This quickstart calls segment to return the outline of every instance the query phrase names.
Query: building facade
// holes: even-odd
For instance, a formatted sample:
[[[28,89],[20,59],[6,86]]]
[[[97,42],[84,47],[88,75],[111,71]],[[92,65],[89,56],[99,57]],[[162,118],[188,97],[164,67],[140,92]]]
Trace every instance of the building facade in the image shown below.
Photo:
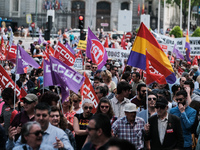
[[[47,20],[47,9],[55,9],[55,17],[53,25],[53,30],[58,31],[59,29],[72,28],[78,28],[78,15],[84,15],[84,27],[86,28],[89,26],[92,30],[96,30],[98,28],[102,28],[101,23],[105,23],[109,26],[104,26],[104,30],[110,31],[115,29],[117,31],[118,23],[118,14],[119,10],[128,10],[132,11],[132,31],[139,27],[140,21],[140,15],[142,11],[144,0],[0,0],[0,17],[5,18],[12,19],[13,22],[17,22],[18,26],[29,26],[26,22],[26,14],[32,14],[32,20],[37,23],[40,28],[44,28]],[[146,14],[150,14],[151,18],[151,28],[153,29],[157,28],[157,15],[158,5],[157,0],[150,0],[144,4],[144,10]],[[178,12],[175,7],[167,6],[168,15],[166,17],[165,22],[167,27],[178,23],[177,21],[179,16]],[[163,8],[161,5],[161,29],[163,22]]]

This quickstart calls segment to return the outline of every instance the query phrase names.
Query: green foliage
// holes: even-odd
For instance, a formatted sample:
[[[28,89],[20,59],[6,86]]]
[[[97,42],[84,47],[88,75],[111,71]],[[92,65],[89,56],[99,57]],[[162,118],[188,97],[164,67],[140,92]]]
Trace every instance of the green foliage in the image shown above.
[[[197,27],[199,28],[195,28],[197,29],[193,32],[192,37],[200,37],[200,27]]]
[[[169,34],[171,35],[169,36],[174,35],[176,37],[174,38],[178,38],[183,37],[183,35],[182,31],[179,26],[173,26],[175,27],[171,30]]]

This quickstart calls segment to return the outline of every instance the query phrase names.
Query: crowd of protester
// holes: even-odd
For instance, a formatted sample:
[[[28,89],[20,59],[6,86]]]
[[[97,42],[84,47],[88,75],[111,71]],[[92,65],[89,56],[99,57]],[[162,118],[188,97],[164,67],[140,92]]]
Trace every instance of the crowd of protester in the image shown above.
[[[129,66],[126,59],[122,62],[118,62],[114,59],[109,58],[101,70],[97,70],[98,66],[89,59],[85,58],[85,63],[84,70],[88,76],[99,101],[96,113],[92,113],[93,103],[90,99],[83,99],[81,93],[75,93],[71,90],[69,96],[65,99],[61,101],[61,96],[62,90],[56,86],[52,86],[43,88],[43,68],[35,69],[27,67],[27,73],[15,75],[15,65],[8,61],[2,62],[3,67],[14,81],[16,77],[16,82],[19,87],[24,89],[28,94],[22,98],[15,97],[14,90],[10,88],[5,88],[1,93],[2,100],[0,102],[0,149],[14,150],[23,149],[31,149],[35,150],[42,149],[93,150],[116,150],[135,149],[139,150],[162,149],[198,150],[200,146],[199,142],[200,130],[199,116],[200,100],[200,73],[198,65],[192,65],[194,62],[188,62],[174,58],[172,62],[172,53],[167,56],[170,60],[177,78],[177,81],[173,84],[159,84],[155,82],[147,86],[145,78],[139,69]],[[42,64],[42,52],[44,48],[50,46],[55,49],[57,42],[51,43],[49,40],[42,45],[38,45],[37,40],[34,40],[27,52],[33,57],[38,64]],[[100,40],[105,41],[106,37],[101,32],[97,33]],[[71,36],[70,41],[73,48],[76,38]],[[178,71],[180,67],[184,72]]]

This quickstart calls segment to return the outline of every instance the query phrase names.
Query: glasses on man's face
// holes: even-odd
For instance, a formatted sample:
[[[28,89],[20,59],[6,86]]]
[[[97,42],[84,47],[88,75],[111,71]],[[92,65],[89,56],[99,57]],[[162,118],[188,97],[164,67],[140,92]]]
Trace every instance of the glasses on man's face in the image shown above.
[[[92,67],[93,69],[97,69],[97,67]]]
[[[155,101],[158,99],[156,98],[148,98],[148,101],[154,100]]]
[[[75,100],[72,102],[76,103],[80,101]]]
[[[27,104],[30,104],[34,102],[35,101],[29,101],[25,99],[24,100],[23,102]]]
[[[107,109],[110,107],[108,106],[99,106],[103,109],[106,108]]]
[[[185,98],[178,98],[180,99],[176,98],[177,103],[179,101],[181,101]]]
[[[90,107],[86,106],[84,108],[86,111],[87,109],[92,110],[94,108],[90,106],[88,106]]]
[[[85,66],[89,68],[92,66]]]
[[[47,117],[47,114],[36,114],[37,118],[38,117],[42,116],[43,118]]]
[[[97,130],[97,128],[92,128],[88,126],[87,127],[88,132],[89,131],[93,130]]]
[[[55,118],[54,117],[58,118],[60,116],[58,115],[50,115],[51,118]]]
[[[145,90],[141,90],[142,93],[145,93],[147,91]]]
[[[38,130],[38,131],[31,133],[28,134],[34,134],[35,136],[39,136],[41,133],[43,136],[44,132],[42,130]]]
[[[157,109],[160,108],[161,109],[165,109],[167,107],[162,105],[158,105],[154,107]]]

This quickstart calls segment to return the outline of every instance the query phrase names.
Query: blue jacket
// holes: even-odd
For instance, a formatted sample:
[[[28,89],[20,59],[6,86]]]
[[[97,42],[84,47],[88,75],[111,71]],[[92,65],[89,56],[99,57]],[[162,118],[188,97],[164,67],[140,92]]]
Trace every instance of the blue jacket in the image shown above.
[[[191,128],[195,121],[196,114],[196,110],[192,108],[189,106],[186,107],[185,112],[181,113],[179,110],[178,106],[173,108],[170,111],[170,113],[179,117],[181,121],[182,130],[183,130],[184,143],[184,147],[188,147],[192,146],[192,139],[191,132]]]

